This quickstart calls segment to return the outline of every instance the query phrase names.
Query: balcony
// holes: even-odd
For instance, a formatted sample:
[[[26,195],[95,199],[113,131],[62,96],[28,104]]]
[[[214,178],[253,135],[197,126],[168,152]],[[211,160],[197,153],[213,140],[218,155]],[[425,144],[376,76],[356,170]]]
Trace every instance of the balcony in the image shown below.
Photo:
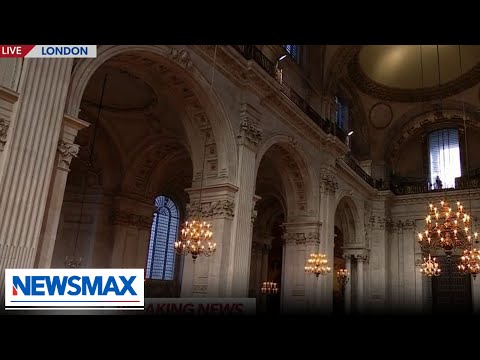
[[[341,141],[345,143],[346,141],[346,135],[344,131],[333,122],[327,119],[322,118],[302,97],[289,86],[283,82],[281,90],[284,95],[301,110],[319,127],[326,133],[334,135]],[[271,77],[275,79],[275,64],[270,61],[255,45],[230,45],[247,60],[252,60],[268,73]]]

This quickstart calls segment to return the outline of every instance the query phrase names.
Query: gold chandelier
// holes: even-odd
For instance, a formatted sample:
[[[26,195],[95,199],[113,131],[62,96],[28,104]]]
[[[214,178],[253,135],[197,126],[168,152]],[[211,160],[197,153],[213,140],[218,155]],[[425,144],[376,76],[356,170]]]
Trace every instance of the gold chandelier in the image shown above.
[[[472,244],[471,225],[471,220],[470,216],[465,210],[462,204],[457,200],[457,210],[451,208],[447,201],[442,200],[438,208],[430,202],[428,213],[425,219],[426,222],[424,232],[418,232],[418,240],[423,251],[429,252],[433,249],[442,249],[449,258],[453,251],[458,248],[466,248]],[[478,238],[478,232],[473,233],[476,241]]]
[[[468,249],[464,250],[463,254],[460,259],[460,264],[457,266],[460,272],[465,275],[472,275],[475,280],[476,276],[480,271],[480,252],[477,248]]]
[[[305,267],[305,272],[315,274],[317,278],[321,275],[325,275],[331,272],[331,268],[327,265],[328,261],[325,254],[317,253],[319,254],[313,253],[312,253],[307,261],[307,265]]]
[[[429,252],[428,257],[428,259],[424,257],[424,261],[421,265],[421,267],[420,272],[424,275],[430,277],[435,276],[439,276],[441,272],[441,269],[440,269],[435,257],[431,259],[431,255]]]
[[[181,231],[181,238],[175,242],[175,249],[178,255],[185,254],[183,255],[191,254],[194,262],[199,255],[210,256],[216,251],[216,243],[212,240],[213,232],[210,230],[211,224],[205,221],[198,220],[194,220],[186,221]]]

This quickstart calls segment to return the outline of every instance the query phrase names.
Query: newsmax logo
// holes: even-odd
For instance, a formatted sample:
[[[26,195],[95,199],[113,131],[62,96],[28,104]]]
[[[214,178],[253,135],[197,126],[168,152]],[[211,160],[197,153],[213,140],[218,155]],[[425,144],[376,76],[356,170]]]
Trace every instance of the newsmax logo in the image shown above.
[[[103,310],[110,309],[121,309],[144,310],[144,269],[5,269],[5,309],[9,310],[22,309],[77,309],[99,309]]]

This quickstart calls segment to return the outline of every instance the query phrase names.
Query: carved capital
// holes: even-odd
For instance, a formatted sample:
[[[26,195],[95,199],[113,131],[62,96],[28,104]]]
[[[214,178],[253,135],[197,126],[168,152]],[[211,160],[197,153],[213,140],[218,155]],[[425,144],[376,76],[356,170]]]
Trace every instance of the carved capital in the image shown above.
[[[202,219],[221,218],[230,218],[230,219],[234,217],[234,202],[230,200],[220,200],[206,203],[202,203],[200,207],[198,203],[187,204],[187,217],[201,217]]]
[[[78,157],[80,146],[76,144],[66,142],[62,140],[59,140],[57,150],[59,153],[59,159],[58,168],[69,171],[71,161],[74,157]]]
[[[262,131],[260,127],[255,123],[251,120],[247,119],[243,119],[240,125],[240,135],[238,136],[240,143],[247,145],[257,146],[260,141],[261,141],[262,137]]]
[[[413,230],[415,227],[415,220],[410,219],[406,219],[404,223],[403,229],[406,230]]]
[[[368,256],[364,255],[355,255],[355,260],[356,258],[357,263],[367,263],[368,261]]]
[[[328,191],[335,192],[338,187],[338,183],[334,175],[329,171],[325,169],[323,169],[320,174],[320,178],[322,182],[323,189]]]
[[[180,51],[174,48],[172,48],[169,55],[167,56],[172,60],[173,60],[177,63],[183,67],[188,69],[192,66],[192,62],[189,53],[184,49],[180,50]]]
[[[251,220],[251,221],[253,225],[257,217],[258,213],[258,211],[254,209],[252,209]]]
[[[4,151],[3,150],[7,141],[7,137],[10,121],[2,117],[0,117],[0,151]]]
[[[352,255],[343,255],[343,260],[344,258],[345,262],[350,263],[352,262]]]
[[[310,232],[308,233],[285,233],[283,236],[283,240],[285,245],[307,245],[318,244],[320,243],[319,234],[320,233],[314,232]]]

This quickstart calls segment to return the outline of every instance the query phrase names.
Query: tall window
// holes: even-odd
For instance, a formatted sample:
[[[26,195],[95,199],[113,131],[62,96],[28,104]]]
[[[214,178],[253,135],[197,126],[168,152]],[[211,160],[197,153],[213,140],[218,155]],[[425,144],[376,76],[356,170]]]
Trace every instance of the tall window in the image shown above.
[[[178,235],[179,217],[178,209],[175,203],[169,198],[165,196],[158,196],[155,200],[155,211],[151,231],[146,272],[147,279],[169,280],[173,280],[175,259],[175,253],[174,244]]]
[[[298,63],[300,58],[300,46],[298,45],[283,45],[283,46],[293,59]]]
[[[450,128],[431,132],[428,137],[429,156],[430,166],[430,181],[436,188],[439,179],[441,182],[442,188],[455,188],[455,178],[461,176],[461,165],[459,139],[459,132],[457,128]]]
[[[346,131],[347,126],[348,122],[348,116],[349,110],[347,105],[343,103],[342,102],[338,97],[335,97],[336,109],[336,119],[335,119],[337,124],[342,130]]]

